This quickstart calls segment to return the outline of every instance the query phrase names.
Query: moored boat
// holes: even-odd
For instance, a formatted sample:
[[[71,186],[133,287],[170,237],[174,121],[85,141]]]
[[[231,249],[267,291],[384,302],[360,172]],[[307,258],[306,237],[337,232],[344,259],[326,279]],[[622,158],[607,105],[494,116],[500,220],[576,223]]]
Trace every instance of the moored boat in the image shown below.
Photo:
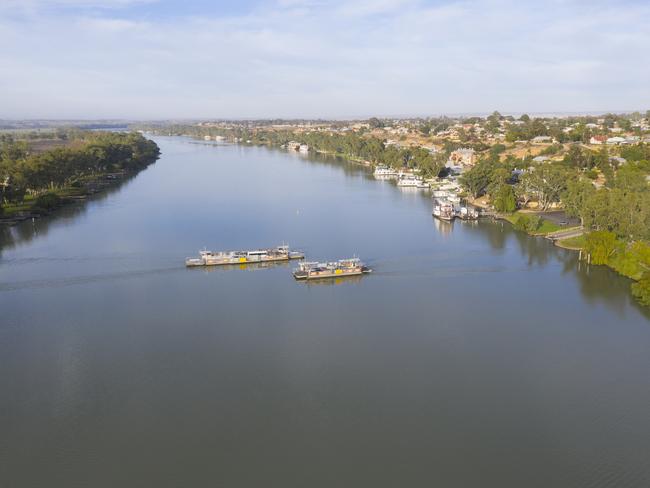
[[[246,251],[224,251],[216,252],[205,250],[199,251],[199,258],[186,258],[185,263],[187,267],[228,265],[237,264],[259,263],[268,262],[285,261],[304,258],[304,253],[296,251],[291,251],[288,245],[282,245],[275,248]]]
[[[293,271],[293,275],[296,280],[306,280],[332,278],[337,278],[349,276],[356,276],[372,272],[373,271],[358,258],[341,259],[334,262],[321,263],[317,262],[301,262],[298,267]]]
[[[374,176],[379,177],[391,177],[399,175],[396,171],[389,167],[385,165],[377,165],[373,173]]]
[[[435,198],[433,201],[432,215],[442,220],[449,221],[453,220],[455,218],[455,214],[454,207],[452,203],[445,199],[439,199]]]
[[[396,186],[405,187],[410,187],[427,188],[430,186],[424,182],[422,178],[410,174],[406,174],[399,179]]]

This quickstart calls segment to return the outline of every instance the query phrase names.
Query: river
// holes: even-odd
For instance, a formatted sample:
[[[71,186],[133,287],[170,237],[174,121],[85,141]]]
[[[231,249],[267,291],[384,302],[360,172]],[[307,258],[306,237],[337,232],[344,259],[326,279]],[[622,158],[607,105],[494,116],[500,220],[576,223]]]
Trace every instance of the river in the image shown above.
[[[162,159],[116,189],[77,207],[67,207],[52,217],[0,230],[0,486],[5,487],[386,487],[650,487],[650,315],[631,298],[628,281],[605,268],[581,265],[573,253],[491,222],[442,224],[432,218],[429,196],[374,179],[365,167],[328,157],[304,156],[266,148],[208,144],[183,138],[157,137]],[[376,270],[371,275],[323,284],[294,282],[289,266],[186,269],[182,261],[202,248],[223,249],[270,247],[284,242],[305,251],[309,259],[327,260],[358,255]]]

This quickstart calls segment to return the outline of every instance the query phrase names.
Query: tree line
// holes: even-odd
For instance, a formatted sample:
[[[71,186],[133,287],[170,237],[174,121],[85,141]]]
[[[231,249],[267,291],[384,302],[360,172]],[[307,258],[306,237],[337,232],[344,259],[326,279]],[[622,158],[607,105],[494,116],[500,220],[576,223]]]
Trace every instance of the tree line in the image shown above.
[[[160,156],[157,144],[136,133],[93,132],[73,131],[68,135],[70,143],[63,147],[57,147],[35,154],[31,153],[29,142],[6,139],[0,142],[0,209],[2,203],[18,203],[23,201],[26,195],[38,195],[49,191],[77,185],[84,177],[116,172],[135,172],[154,162]]]

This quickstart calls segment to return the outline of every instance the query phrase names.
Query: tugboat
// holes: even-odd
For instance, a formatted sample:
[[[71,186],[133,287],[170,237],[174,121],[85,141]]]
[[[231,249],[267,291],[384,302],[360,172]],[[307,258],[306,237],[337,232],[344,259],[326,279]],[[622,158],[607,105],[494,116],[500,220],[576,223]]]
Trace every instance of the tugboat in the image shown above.
[[[337,278],[349,276],[356,276],[372,272],[372,270],[357,258],[341,259],[334,262],[321,263],[317,262],[303,262],[293,271],[293,275],[296,280],[307,280],[331,278]]]
[[[215,252],[206,250],[200,251],[198,258],[188,258],[184,261],[187,267],[226,265],[286,261],[304,258],[304,253],[296,251],[291,251],[287,245],[282,245],[275,248],[246,251],[229,251]]]

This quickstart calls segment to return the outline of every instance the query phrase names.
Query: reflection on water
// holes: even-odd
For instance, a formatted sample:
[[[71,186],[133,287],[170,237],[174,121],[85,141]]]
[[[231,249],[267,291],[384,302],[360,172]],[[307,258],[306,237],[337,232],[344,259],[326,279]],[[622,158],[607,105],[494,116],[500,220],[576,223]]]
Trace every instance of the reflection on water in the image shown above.
[[[359,284],[365,277],[361,275],[353,275],[353,276],[330,278],[313,279],[300,281],[296,281],[302,285],[310,287],[313,286],[317,287],[322,286],[333,286],[347,284]]]
[[[432,221],[433,219],[434,226],[441,236],[448,236],[453,230],[454,226],[454,222],[441,220],[437,218],[432,216]]]
[[[100,192],[90,196],[85,200],[67,204],[57,209],[50,215],[38,219],[28,220],[12,226],[4,225],[0,224],[0,259],[2,259],[2,252],[37,238],[45,238],[51,227],[63,224],[70,222],[86,213],[89,204],[105,202],[113,198],[127,186],[137,175],[129,175],[119,180],[112,186]]]

